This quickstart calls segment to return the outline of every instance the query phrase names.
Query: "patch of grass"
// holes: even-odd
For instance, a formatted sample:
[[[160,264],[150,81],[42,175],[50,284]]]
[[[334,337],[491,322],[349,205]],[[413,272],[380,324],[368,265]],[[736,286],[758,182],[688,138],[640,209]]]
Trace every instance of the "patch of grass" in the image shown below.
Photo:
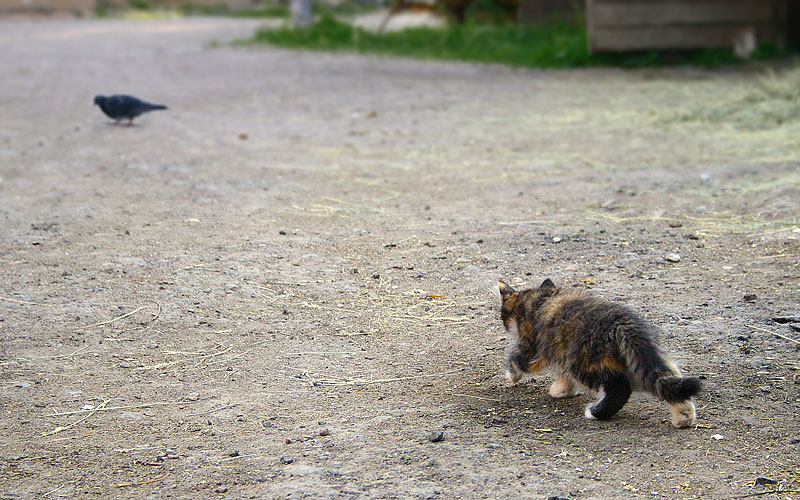
[[[577,29],[567,21],[555,21],[544,26],[534,27],[520,27],[512,25],[483,25],[470,23],[442,28],[420,27],[379,34],[337,20],[327,15],[308,28],[285,27],[277,29],[259,28],[254,40],[286,47],[320,50],[336,50],[398,55],[424,58],[447,59],[508,64],[518,66],[560,67],[583,66],[591,63],[586,47],[586,36],[583,30]]]
[[[443,28],[419,27],[379,34],[339,21],[329,14],[323,14],[317,22],[306,28],[283,27],[277,29],[261,28],[256,33],[253,41],[269,43],[283,47],[333,51],[350,51],[414,57],[504,64],[525,67],[556,68],[601,66],[641,67],[680,64],[715,66],[733,63],[739,61],[730,49],[711,49],[700,51],[676,53],[609,54],[589,55],[586,32],[582,23],[576,20],[558,19],[539,25],[485,24],[470,22],[463,24],[452,24]],[[758,59],[774,57],[780,52],[773,47],[761,46],[753,56]]]

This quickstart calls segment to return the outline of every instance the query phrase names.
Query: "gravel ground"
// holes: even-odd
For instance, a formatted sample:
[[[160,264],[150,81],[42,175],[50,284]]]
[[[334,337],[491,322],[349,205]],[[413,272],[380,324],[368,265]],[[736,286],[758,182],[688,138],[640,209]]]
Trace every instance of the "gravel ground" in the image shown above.
[[[800,368],[797,323],[772,318],[800,316],[800,188],[794,123],[746,132],[729,124],[676,122],[674,112],[712,104],[757,81],[758,68],[711,73],[687,68],[630,72],[613,70],[531,71],[493,66],[289,51],[224,43],[249,36],[258,23],[223,18],[136,22],[112,20],[0,22],[0,340],[0,497],[5,498],[265,498],[284,499],[489,498],[731,498],[760,493],[770,499],[800,498]],[[640,393],[610,422],[587,421],[581,414],[590,394],[560,401],[548,398],[546,373],[510,389],[500,373],[506,336],[500,324],[494,281],[500,277],[517,286],[534,285],[548,277],[565,287],[586,287],[605,297],[625,302],[663,328],[663,342],[689,375],[705,377],[695,429],[673,430],[666,405]],[[171,108],[141,117],[133,127],[114,126],[91,105],[94,94],[130,93]]]

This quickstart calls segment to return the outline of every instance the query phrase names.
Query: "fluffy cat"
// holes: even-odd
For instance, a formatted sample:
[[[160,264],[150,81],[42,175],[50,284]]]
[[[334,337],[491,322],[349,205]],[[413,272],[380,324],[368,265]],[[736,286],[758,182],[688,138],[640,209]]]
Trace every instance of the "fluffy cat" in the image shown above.
[[[672,425],[679,428],[692,426],[695,422],[695,407],[691,398],[701,390],[701,382],[698,378],[682,377],[678,367],[666,355],[659,344],[657,328],[623,305],[598,298],[579,290],[562,290],[548,278],[537,288],[517,291],[502,281],[498,281],[501,297],[501,315],[504,326],[512,338],[506,354],[505,375],[512,385],[517,383],[525,372],[536,372],[548,367],[558,376],[548,391],[553,398],[572,397],[581,386],[598,392],[597,399],[585,408],[584,415],[589,419],[609,420],[627,403],[632,390],[648,392],[669,404]]]

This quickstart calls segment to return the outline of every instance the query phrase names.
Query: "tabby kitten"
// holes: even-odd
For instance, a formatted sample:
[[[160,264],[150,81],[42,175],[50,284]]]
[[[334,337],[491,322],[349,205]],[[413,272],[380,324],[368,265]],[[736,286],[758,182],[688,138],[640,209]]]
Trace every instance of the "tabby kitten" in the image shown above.
[[[549,394],[556,399],[575,395],[581,386],[597,391],[598,398],[585,408],[584,415],[590,419],[608,420],[622,408],[633,390],[649,392],[669,404],[672,425],[679,428],[695,424],[695,407],[691,398],[701,390],[699,378],[682,377],[678,368],[665,354],[659,344],[657,328],[623,305],[597,298],[578,290],[562,290],[548,278],[538,288],[516,291],[502,281],[498,282],[502,305],[501,320],[513,339],[506,353],[506,377],[512,385],[517,383],[525,372],[535,372],[548,367],[558,376],[549,389]]]

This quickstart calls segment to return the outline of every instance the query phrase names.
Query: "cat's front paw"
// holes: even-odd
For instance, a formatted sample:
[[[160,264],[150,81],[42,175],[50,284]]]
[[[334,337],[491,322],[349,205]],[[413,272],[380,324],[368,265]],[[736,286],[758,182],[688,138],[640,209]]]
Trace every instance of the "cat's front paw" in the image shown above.
[[[505,377],[509,383],[509,384],[513,386],[515,385],[520,381],[522,374],[518,372],[514,372],[510,370],[506,370],[505,373]]]

